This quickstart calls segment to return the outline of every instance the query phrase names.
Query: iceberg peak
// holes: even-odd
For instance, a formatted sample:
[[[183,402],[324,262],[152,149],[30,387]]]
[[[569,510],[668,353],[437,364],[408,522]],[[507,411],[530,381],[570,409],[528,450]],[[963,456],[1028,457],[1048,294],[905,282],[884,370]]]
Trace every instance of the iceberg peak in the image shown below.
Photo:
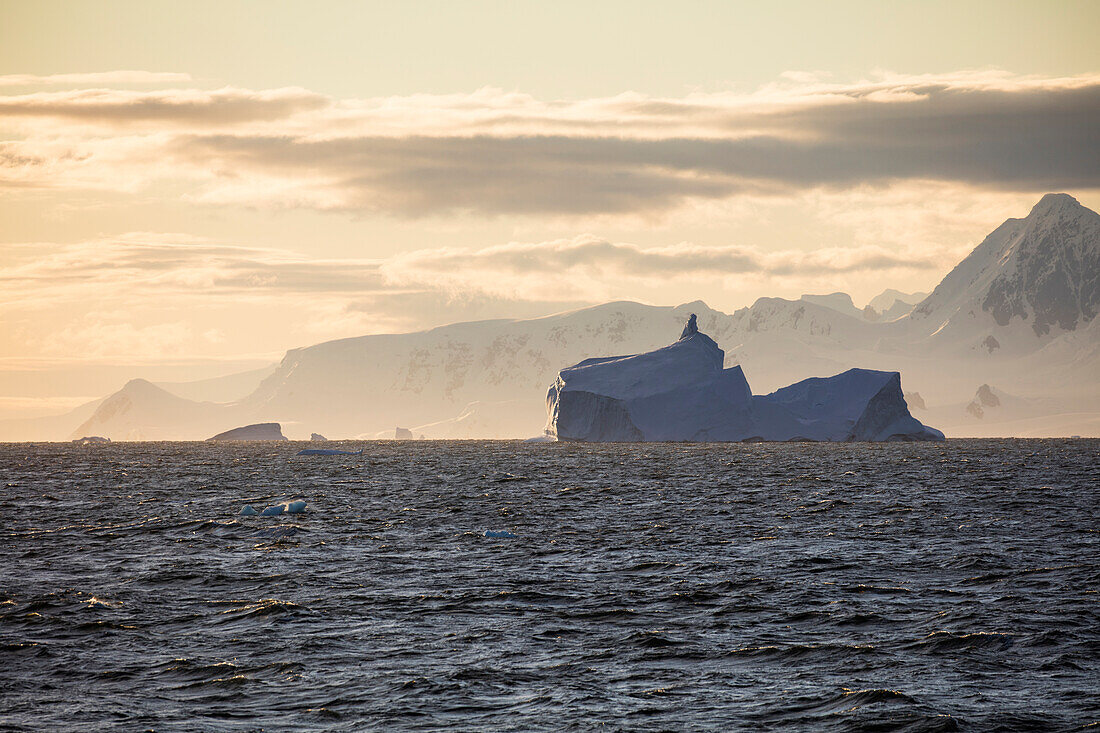
[[[680,336],[681,340],[689,337],[699,332],[696,314],[692,313],[689,318]]]

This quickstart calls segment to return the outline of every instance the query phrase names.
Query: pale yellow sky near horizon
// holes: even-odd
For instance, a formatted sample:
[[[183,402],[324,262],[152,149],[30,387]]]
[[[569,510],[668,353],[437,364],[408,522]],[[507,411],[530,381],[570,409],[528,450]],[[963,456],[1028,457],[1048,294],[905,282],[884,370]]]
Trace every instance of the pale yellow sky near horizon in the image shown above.
[[[1096,121],[1100,97],[1099,2],[772,3],[472,3],[0,2],[0,416],[43,414],[110,391],[132,376],[176,380],[214,376],[276,359],[287,349],[337,337],[420,328],[476,318],[538,315],[619,297],[668,304],[700,299],[727,312],[761,297],[845,290],[861,304],[886,287],[926,291],[1004,218],[1024,216],[1043,193],[1057,189],[1100,209]]]

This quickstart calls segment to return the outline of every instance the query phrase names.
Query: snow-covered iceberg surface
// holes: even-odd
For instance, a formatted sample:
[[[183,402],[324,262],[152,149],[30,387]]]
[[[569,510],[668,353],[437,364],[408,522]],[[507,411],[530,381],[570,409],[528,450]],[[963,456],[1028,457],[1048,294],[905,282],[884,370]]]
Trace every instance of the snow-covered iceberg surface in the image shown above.
[[[218,434],[206,440],[219,442],[224,441],[284,441],[288,439],[281,433],[281,425],[277,423],[260,423],[232,429]]]
[[[911,417],[901,389],[900,373],[854,369],[832,377],[808,379],[764,396],[753,396],[740,365],[723,369],[724,353],[712,339],[698,331],[693,315],[677,342],[655,351],[627,356],[588,359],[561,371],[547,394],[548,423],[545,431],[560,440],[589,441],[857,441],[944,440],[944,435]]]

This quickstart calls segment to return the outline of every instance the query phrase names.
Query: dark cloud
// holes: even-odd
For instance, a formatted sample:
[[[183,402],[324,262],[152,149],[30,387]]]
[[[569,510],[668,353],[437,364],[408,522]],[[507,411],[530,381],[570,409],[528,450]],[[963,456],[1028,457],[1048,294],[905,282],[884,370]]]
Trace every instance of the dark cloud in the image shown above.
[[[781,196],[817,188],[838,190],[910,180],[935,181],[1026,193],[1100,188],[1100,79],[1094,76],[1051,81],[959,75],[938,80],[925,78],[764,91],[756,95],[693,95],[677,101],[626,95],[607,99],[544,103],[521,95],[487,94],[340,102],[303,90],[163,90],[148,92],[94,89],[0,97],[0,119],[46,119],[51,123],[0,145],[0,187],[112,187],[125,180],[132,187],[175,177],[199,183],[198,200],[249,205],[276,205],[419,216],[467,212],[478,214],[652,214],[695,200],[719,200],[743,193]],[[163,134],[106,136],[86,130],[86,122],[123,126],[128,132]]]
[[[768,131],[748,137],[614,137],[585,135],[348,137],[320,140],[295,136],[195,135],[180,137],[172,148],[177,157],[237,176],[262,175],[311,178],[331,194],[331,207],[381,211],[413,216],[453,211],[536,214],[645,212],[667,208],[689,198],[720,199],[740,192],[779,193],[820,186],[841,188],[907,179],[950,181],[1008,190],[1033,191],[1100,187],[1100,85],[1072,89],[968,90],[925,84],[885,98],[871,94],[756,116],[755,125]]]

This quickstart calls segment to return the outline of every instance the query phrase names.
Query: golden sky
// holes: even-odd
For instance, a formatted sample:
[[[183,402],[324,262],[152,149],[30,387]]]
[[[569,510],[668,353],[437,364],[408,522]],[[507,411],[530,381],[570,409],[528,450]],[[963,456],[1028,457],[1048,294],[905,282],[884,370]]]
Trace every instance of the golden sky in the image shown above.
[[[414,329],[474,318],[534,316],[615,298],[672,304],[700,298],[727,312],[765,296],[847,290],[860,305],[886,287],[927,289],[1004,218],[1024,215],[1045,191],[1065,191],[1100,209],[1100,54],[1095,39],[1100,4],[1090,2],[480,3],[38,2],[0,2],[0,415],[42,413],[111,391],[129,378],[179,379],[209,376],[275,360],[287,349],[337,337]]]

